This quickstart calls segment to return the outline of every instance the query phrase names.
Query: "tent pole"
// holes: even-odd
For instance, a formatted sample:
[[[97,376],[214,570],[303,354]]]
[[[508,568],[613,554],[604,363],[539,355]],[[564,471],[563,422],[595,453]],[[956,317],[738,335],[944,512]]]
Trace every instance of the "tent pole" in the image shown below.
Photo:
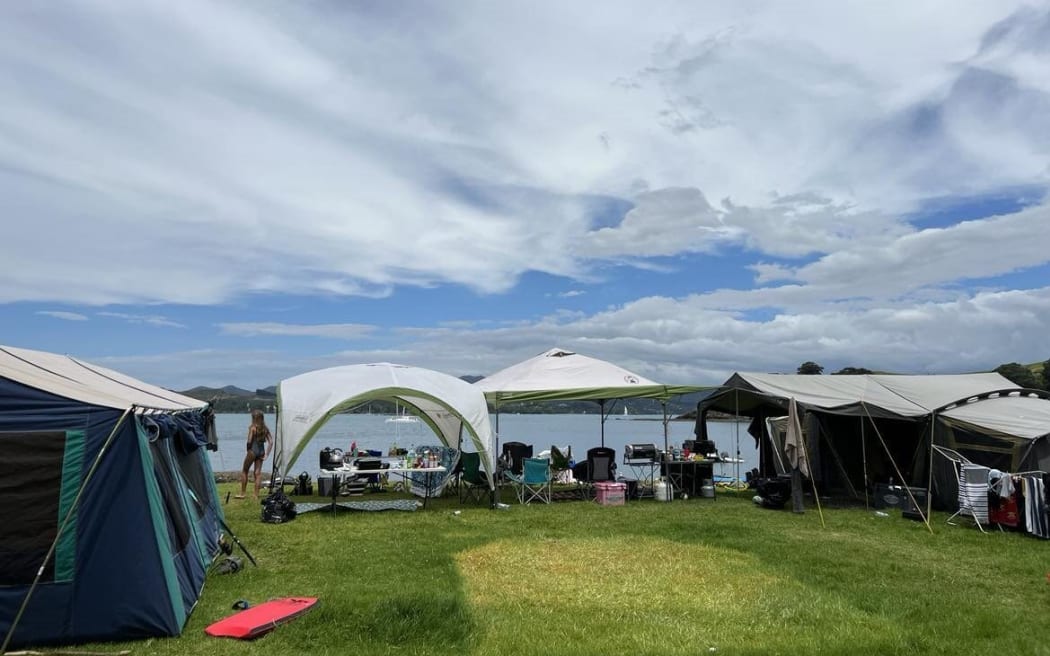
[[[669,418],[666,399],[662,399],[661,402],[663,418],[663,424],[664,450],[665,454],[667,452],[669,444]]]
[[[279,473],[278,462],[279,458],[283,456],[283,443],[280,452],[278,449],[277,436],[280,426],[280,406],[277,406],[275,420],[274,434],[273,439],[274,439],[272,465],[270,484],[270,491],[272,494],[278,471]],[[283,491],[283,477],[282,484],[281,488]],[[282,436],[282,444],[283,442],[283,434]]]
[[[498,399],[497,399],[494,405],[495,411],[495,451],[494,456],[498,461],[499,455],[499,429],[500,405]]]
[[[19,622],[27,607],[31,597],[38,585],[47,564],[51,559],[63,534],[81,499],[88,483],[92,478],[102,458],[112,443],[127,417],[131,414],[136,406],[132,405],[127,408],[114,426],[83,479],[75,496],[38,571],[17,612],[12,621],[6,636],[0,648],[0,654],[5,654]]]
[[[865,427],[866,421],[863,415],[860,417],[861,429],[862,455],[863,475],[863,486],[865,501],[865,508],[870,509],[868,490],[868,485],[869,485],[866,454],[866,444]]]
[[[936,423],[936,411],[931,413],[929,420],[929,434],[930,445],[928,459],[928,479],[927,492],[926,517],[930,516],[932,509],[932,484],[934,447],[934,435]]]
[[[825,520],[823,515],[818,492],[815,483],[815,478],[813,470],[813,464],[808,452],[808,435],[804,434],[800,429],[801,442],[805,456],[806,462],[808,463],[810,471],[810,479],[813,490],[815,501],[818,509],[818,513],[821,521],[822,528],[826,528]]]
[[[605,415],[605,399],[599,400],[600,408],[601,424],[600,428],[601,432],[601,446],[604,447],[605,446],[604,441]]]
[[[735,412],[734,430],[735,434],[735,446],[736,454],[734,466],[735,484],[738,488],[741,482],[740,475],[740,462],[739,430],[740,426],[739,401],[739,389],[734,388]]]
[[[876,425],[872,422],[876,434],[898,477],[902,484],[902,486],[907,493],[913,507],[917,509],[923,515],[922,519],[930,533],[934,534],[929,521],[929,515],[925,513],[919,508],[906,479],[901,472],[882,436]],[[862,403],[862,407],[867,415],[867,407]]]

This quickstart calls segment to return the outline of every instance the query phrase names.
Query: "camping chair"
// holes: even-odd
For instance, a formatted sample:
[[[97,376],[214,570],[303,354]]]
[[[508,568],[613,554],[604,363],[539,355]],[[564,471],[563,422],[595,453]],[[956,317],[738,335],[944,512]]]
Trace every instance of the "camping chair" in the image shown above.
[[[550,451],[550,459],[552,478],[555,481],[561,483],[572,483],[573,481],[571,470],[568,457],[556,446],[552,445]]]
[[[958,510],[948,518],[947,522],[951,525],[954,518],[961,515],[966,515],[972,518],[981,532],[985,532],[983,525],[990,524],[988,504],[989,478],[990,468],[975,464],[956,451],[947,448],[934,445],[933,449],[952,462],[958,488]]]
[[[476,452],[462,452],[460,458],[459,495],[461,504],[468,499],[474,499],[480,502],[485,500],[485,496],[489,493],[489,487],[488,480],[480,466],[480,454]]]
[[[533,499],[549,504],[551,500],[551,476],[550,461],[545,458],[529,458],[524,459],[522,465],[522,471],[520,475],[509,472],[505,473],[507,478],[514,486],[520,504],[529,504]]]
[[[503,443],[501,460],[503,472],[509,472],[515,475],[521,475],[523,460],[533,456],[533,446],[514,441]]]
[[[587,451],[586,461],[577,464],[572,473],[586,486],[585,493],[593,492],[593,484],[597,482],[616,481],[616,453],[614,449],[607,447],[593,447]]]
[[[607,447],[595,447],[588,450],[587,455],[586,480],[591,483],[598,482],[615,481],[616,461],[616,453],[614,449]]]

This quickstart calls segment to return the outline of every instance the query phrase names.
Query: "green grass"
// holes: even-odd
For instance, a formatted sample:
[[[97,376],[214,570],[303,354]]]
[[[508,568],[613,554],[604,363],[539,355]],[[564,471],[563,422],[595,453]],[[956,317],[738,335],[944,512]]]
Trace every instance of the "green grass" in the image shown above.
[[[254,501],[231,501],[226,507],[228,522],[260,563],[234,575],[212,574],[182,637],[86,647],[103,651],[125,648],[148,654],[446,654],[453,655],[636,654],[671,655],[716,654],[1050,654],[1050,632],[1046,620],[1050,599],[1048,543],[1018,534],[982,534],[971,526],[946,526],[944,514],[932,518],[933,535],[920,523],[858,509],[826,509],[824,529],[814,508],[802,515],[756,508],[746,495],[661,503],[645,500],[616,508],[575,501],[492,510],[447,499],[434,500],[424,512],[310,513],[284,525],[262,524]],[[318,596],[321,604],[308,614],[251,643],[206,637],[203,627],[232,613],[230,606],[241,597],[253,603],[291,595]]]

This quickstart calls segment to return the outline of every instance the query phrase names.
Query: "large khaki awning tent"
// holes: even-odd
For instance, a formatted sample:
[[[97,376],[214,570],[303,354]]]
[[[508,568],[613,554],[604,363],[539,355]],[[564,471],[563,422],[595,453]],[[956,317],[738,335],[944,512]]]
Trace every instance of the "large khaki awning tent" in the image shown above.
[[[634,398],[650,398],[662,401],[665,409],[665,443],[666,439],[666,402],[669,397],[710,389],[702,386],[664,385],[641,376],[609,362],[559,348],[552,349],[499,371],[475,383],[495,409],[497,438],[499,430],[498,419],[501,405],[512,402],[570,400],[591,400],[599,403],[601,410],[601,441],[604,446],[605,403],[612,400]]]
[[[945,446],[961,452],[973,461],[1012,472],[1049,467],[1050,401],[1045,393],[1021,389],[997,373],[946,375],[801,375],[736,373],[712,394],[698,404],[696,434],[706,436],[706,420],[711,411],[754,418],[750,430],[758,439],[768,418],[786,415],[789,400],[794,397],[806,418],[809,447],[814,456],[814,476],[831,484],[841,484],[855,493],[875,482],[902,475],[909,483],[926,488],[933,473],[935,488],[940,488],[946,500],[955,494],[947,476],[937,475],[929,465],[931,443]],[[766,470],[769,442],[760,442],[761,459]]]
[[[215,446],[214,421],[208,404],[73,357],[12,347],[0,347],[0,500],[0,627],[0,653],[15,645],[76,643],[178,635],[196,604],[213,558],[218,554],[223,516],[206,450]]]
[[[340,366],[309,372],[283,380],[278,384],[277,395],[278,413],[274,464],[276,472],[287,472],[310,439],[331,417],[372,400],[393,400],[427,424],[446,446],[460,448],[465,433],[481,457],[481,462],[493,489],[492,433],[486,401],[480,390],[460,379],[433,370],[387,363],[375,363]]]

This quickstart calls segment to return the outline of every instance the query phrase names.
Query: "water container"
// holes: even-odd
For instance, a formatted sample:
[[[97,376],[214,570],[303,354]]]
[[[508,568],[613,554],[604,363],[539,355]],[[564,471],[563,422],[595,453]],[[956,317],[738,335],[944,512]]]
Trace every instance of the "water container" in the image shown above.
[[[715,494],[715,490],[712,479],[704,479],[703,484],[701,488],[701,496],[705,498],[714,498]]]
[[[661,502],[671,501],[673,496],[673,487],[664,480],[660,479],[654,483],[654,500]]]

